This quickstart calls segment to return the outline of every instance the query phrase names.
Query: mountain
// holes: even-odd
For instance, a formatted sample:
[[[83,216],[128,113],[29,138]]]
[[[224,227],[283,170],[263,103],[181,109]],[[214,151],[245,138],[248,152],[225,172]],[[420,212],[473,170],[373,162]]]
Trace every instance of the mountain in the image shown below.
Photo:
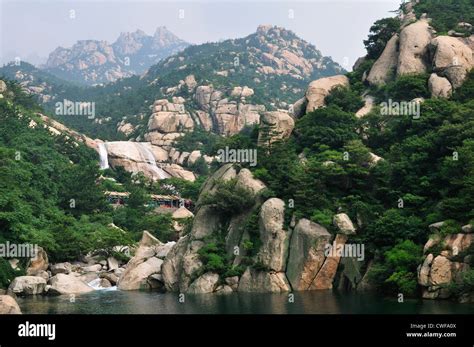
[[[145,32],[138,30],[132,33],[121,33],[117,40],[111,44],[105,41],[89,40],[80,40],[70,48],[57,47],[50,55],[45,65],[46,71],[64,79],[79,82],[90,85],[112,82],[124,77],[128,77],[134,74],[143,74],[149,67],[162,59],[183,49],[189,45],[164,27],[158,27],[153,36],[149,36]]]
[[[221,135],[230,135],[239,131],[246,125],[258,123],[260,112],[281,109],[291,111],[291,105],[302,97],[308,83],[316,78],[333,75],[344,72],[341,66],[289,30],[274,26],[262,25],[253,33],[243,38],[191,46],[155,64],[142,76],[134,76],[101,86],[85,88],[73,87],[67,90],[61,87],[57,93],[54,87],[44,107],[54,112],[54,103],[66,99],[74,101],[95,101],[97,117],[92,121],[78,117],[57,117],[61,122],[92,137],[112,140],[142,137],[148,133],[148,123],[155,101],[167,99],[177,109],[181,109],[193,123],[192,127],[214,132]],[[113,57],[145,51],[145,48],[168,47],[177,40],[165,29],[159,30],[149,42],[142,32],[122,35],[113,45]],[[10,78],[18,74],[29,74],[33,71],[23,71],[23,67],[9,66],[0,69],[0,75],[5,74]],[[137,42],[148,42],[141,47]],[[49,77],[53,70],[47,69]],[[103,64],[104,69],[111,65]]]

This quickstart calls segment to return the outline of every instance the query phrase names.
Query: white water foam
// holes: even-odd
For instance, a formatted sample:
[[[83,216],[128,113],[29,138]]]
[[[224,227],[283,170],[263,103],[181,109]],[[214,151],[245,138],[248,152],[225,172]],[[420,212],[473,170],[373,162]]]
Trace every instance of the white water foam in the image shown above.
[[[102,142],[101,141],[98,145],[98,149],[100,157],[100,168],[103,169],[108,169],[109,167],[108,158],[108,154],[106,146],[106,144]]]

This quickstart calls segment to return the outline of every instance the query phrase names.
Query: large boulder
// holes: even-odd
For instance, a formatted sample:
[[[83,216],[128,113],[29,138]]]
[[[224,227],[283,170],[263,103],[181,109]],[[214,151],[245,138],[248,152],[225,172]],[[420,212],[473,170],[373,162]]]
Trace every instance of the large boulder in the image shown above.
[[[253,177],[253,175],[249,169],[244,168],[239,171],[237,178],[236,186],[247,190],[251,192],[255,195],[266,187],[264,183],[260,180]]]
[[[12,296],[6,295],[0,295],[0,315],[3,314],[22,314],[21,310],[16,301]]]
[[[187,292],[193,294],[201,294],[210,293],[214,292],[217,286],[217,284],[219,280],[219,275],[215,273],[205,273],[194,281],[190,286]]]
[[[54,276],[55,275],[61,273],[67,274],[71,272],[72,270],[72,266],[69,262],[66,262],[62,263],[52,264],[50,267],[51,274]]]
[[[8,289],[14,293],[18,295],[31,295],[42,294],[45,290],[46,285],[46,281],[44,278],[35,276],[19,276],[14,279],[11,283]]]
[[[295,227],[291,238],[289,259],[288,260],[286,274],[293,290],[308,290],[311,284],[325,260],[324,250],[326,245],[331,242],[332,235],[323,227],[306,219],[300,219]]]
[[[332,254],[332,255],[327,256],[324,262],[309,288],[310,290],[319,289],[332,289],[333,283],[337,270],[340,260],[340,256]],[[337,234],[334,243],[336,248],[344,246],[347,240],[347,236],[343,234]]]
[[[345,213],[338,213],[340,214],[336,214],[333,218],[333,222],[334,226],[338,229],[340,233],[347,235],[351,235],[356,233],[356,230],[351,220],[347,214]]]
[[[139,246],[136,251],[134,257],[129,261],[125,270],[118,282],[118,288],[122,290],[128,290],[151,289],[151,285],[149,279],[152,275],[161,273],[161,269],[163,262],[163,260],[157,257],[157,248],[164,246],[161,242],[148,232],[144,230]]]
[[[272,143],[278,140],[287,139],[291,134],[294,128],[295,124],[294,120],[287,112],[279,111],[271,111],[269,112],[264,112],[260,120],[260,129],[259,134],[258,141],[260,145],[267,145]]]
[[[453,86],[455,88],[459,87],[465,79],[466,75],[474,66],[473,50],[464,42],[458,38],[447,36],[439,36],[431,40],[430,46],[432,54],[432,67],[435,72],[442,73],[447,77]]]
[[[452,278],[451,267],[451,263],[449,259],[443,256],[439,255],[439,256],[435,257],[433,261],[431,266],[430,277],[430,285],[437,286],[450,283]]]
[[[308,100],[306,108],[306,113],[310,112],[325,105],[325,99],[330,93],[332,89],[338,86],[342,86],[349,87],[349,79],[344,75],[337,75],[335,76],[321,78],[310,83],[308,88],[306,92],[306,99]]]
[[[167,290],[175,292],[179,290],[179,275],[182,267],[183,255],[186,249],[188,244],[189,236],[185,236],[180,238],[173,248],[169,252],[165,258],[161,270],[164,284]]]
[[[48,293],[53,294],[81,294],[90,292],[95,290],[89,286],[84,282],[77,277],[73,275],[68,275],[60,273],[52,277],[49,282],[51,286]]]
[[[429,280],[430,275],[431,265],[433,261],[433,254],[429,254],[425,259],[421,266],[420,267],[418,273],[418,283],[422,286],[426,286],[426,287],[430,285]]]
[[[36,253],[34,258],[30,260],[30,261],[27,268],[27,275],[32,276],[34,276],[39,273],[47,270],[49,265],[48,256],[45,250],[41,247],[37,247]]]
[[[428,81],[428,86],[431,93],[431,97],[433,98],[437,97],[442,98],[448,98],[451,96],[452,92],[452,87],[448,79],[444,77],[439,77],[436,73],[432,73]]]
[[[367,77],[368,82],[373,85],[382,85],[386,83],[393,77],[395,72],[397,68],[399,51],[398,53],[398,43],[399,39],[398,34],[395,34],[387,43],[380,57],[376,61],[373,65]]]
[[[249,267],[246,270],[242,276],[239,282],[238,289],[239,292],[255,292],[276,293],[287,292],[291,290],[291,288],[285,275],[283,272],[278,272],[270,271],[272,272],[259,271]]]
[[[399,55],[397,69],[397,75],[416,74],[427,72],[427,63],[429,52],[429,47],[432,37],[431,29],[427,20],[420,20],[403,28],[400,33],[399,42]]]
[[[278,272],[285,271],[286,267],[286,262],[288,255],[288,249],[291,233],[292,232],[284,230],[284,220],[285,204],[281,199],[275,198],[271,198],[264,202],[261,207],[259,221],[260,238],[262,242],[262,245],[256,259],[264,266],[271,270]]]
[[[151,257],[140,263],[135,262],[128,265],[124,273],[120,279],[118,283],[118,288],[121,290],[129,290],[150,289],[148,279],[151,275],[160,273],[163,260],[155,257]]]

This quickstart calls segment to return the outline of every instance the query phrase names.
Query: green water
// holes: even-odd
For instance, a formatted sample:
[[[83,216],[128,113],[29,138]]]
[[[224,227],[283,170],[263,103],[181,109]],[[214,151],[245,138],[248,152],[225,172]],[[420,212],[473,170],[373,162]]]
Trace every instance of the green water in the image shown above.
[[[294,293],[294,302],[289,302],[288,294],[270,294],[236,293],[225,295],[206,294],[200,295],[186,295],[184,304],[179,302],[178,294],[134,291],[102,291],[104,290],[76,296],[75,301],[71,303],[67,295],[53,297],[43,296],[34,296],[17,299],[23,313],[38,314],[455,314],[474,314],[474,304],[461,304],[451,301],[438,301],[406,299],[404,303],[399,303],[396,298],[388,298],[366,294],[341,293],[329,291],[315,291],[298,293]]]

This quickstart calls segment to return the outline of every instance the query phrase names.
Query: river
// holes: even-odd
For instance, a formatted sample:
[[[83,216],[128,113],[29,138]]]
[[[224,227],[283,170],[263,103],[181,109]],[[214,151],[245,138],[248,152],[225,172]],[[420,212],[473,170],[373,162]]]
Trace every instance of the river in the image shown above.
[[[294,293],[294,302],[289,302],[288,294],[271,294],[237,293],[225,295],[208,294],[196,295],[186,295],[183,303],[179,302],[178,294],[141,291],[98,290],[93,292],[76,296],[74,302],[70,301],[69,296],[31,296],[17,299],[22,311],[27,314],[474,314],[474,304],[461,304],[453,301],[408,299],[403,303],[399,303],[396,297],[390,298],[367,294],[343,293],[328,291],[317,291]]]

